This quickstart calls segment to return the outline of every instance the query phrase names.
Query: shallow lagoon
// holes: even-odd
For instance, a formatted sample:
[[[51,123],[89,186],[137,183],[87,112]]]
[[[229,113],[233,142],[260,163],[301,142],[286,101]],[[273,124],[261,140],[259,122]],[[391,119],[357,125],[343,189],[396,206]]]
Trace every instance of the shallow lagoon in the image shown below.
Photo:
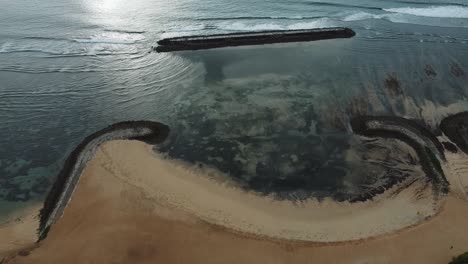
[[[157,120],[168,124],[172,131],[170,140],[160,149],[172,157],[215,167],[229,174],[242,185],[266,193],[274,193],[284,198],[301,199],[311,196],[344,199],[369,188],[376,188],[390,177],[402,177],[420,172],[413,152],[396,143],[383,140],[364,141],[351,133],[349,118],[357,114],[384,114],[420,119],[433,129],[447,114],[468,110],[466,99],[468,76],[468,36],[466,6],[456,4],[431,3],[446,8],[444,17],[435,17],[427,5],[384,2],[382,9],[371,9],[373,2],[357,2],[355,7],[298,2],[294,5],[253,3],[262,6],[244,19],[242,4],[229,4],[230,12],[215,16],[222,6],[215,4],[196,7],[186,1],[164,12],[154,4],[141,1],[130,7],[114,6],[66,5],[65,16],[59,13],[62,3],[51,3],[38,10],[21,10],[19,4],[10,4],[0,15],[0,22],[14,27],[2,27],[0,34],[0,119],[2,123],[0,159],[0,198],[12,202],[43,198],[66,156],[85,136],[114,122],[141,119]],[[226,32],[235,30],[321,27],[322,26],[349,26],[357,32],[357,37],[347,40],[330,40],[321,42],[236,48],[167,54],[148,53],[158,38],[172,35]],[[410,5],[418,15],[406,14],[405,9],[385,11],[389,8],[405,8]],[[141,15],[124,16],[125,12],[143,10]],[[28,19],[14,18],[15,11]],[[3,206],[5,212],[14,205]],[[170,14],[181,19],[170,19]]]

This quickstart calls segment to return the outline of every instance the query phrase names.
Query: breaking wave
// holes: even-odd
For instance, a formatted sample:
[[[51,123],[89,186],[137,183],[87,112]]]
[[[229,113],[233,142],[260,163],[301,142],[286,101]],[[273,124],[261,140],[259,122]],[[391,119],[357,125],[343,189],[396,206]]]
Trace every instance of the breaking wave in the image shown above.
[[[384,9],[385,13],[356,12],[352,13],[344,13],[341,21],[347,22],[371,19],[380,19],[396,23],[403,23],[423,25],[451,27],[459,27],[463,28],[467,27],[466,23],[460,23],[453,20],[468,18],[468,7],[456,6],[443,6],[437,7],[433,6],[426,8],[412,8],[408,7],[404,8],[394,8]]]
[[[427,17],[446,18],[468,18],[468,7],[460,6],[429,6],[431,7],[417,8],[412,7],[398,8],[394,8],[382,9],[385,11],[393,13],[407,14],[410,15]]]
[[[315,19],[320,18],[322,17],[314,16],[304,16],[299,15],[295,16],[248,16],[228,17],[221,17],[203,18],[199,18],[195,20],[203,21],[207,21],[226,20],[296,20]]]
[[[350,8],[364,9],[375,10],[383,10],[379,7],[372,6],[358,5],[349,4],[337,3],[323,2],[315,1],[311,1],[313,2],[308,2],[304,3],[304,4],[316,6],[325,6],[337,8],[341,9],[345,8],[349,9]],[[296,2],[301,4],[304,2],[300,1],[302,2]]]
[[[271,23],[253,24],[241,22],[227,23],[222,23],[217,27],[222,30],[235,31],[250,31],[273,30],[301,29],[320,28],[337,26],[330,19],[326,18],[322,18],[317,20],[312,21],[289,24]]]

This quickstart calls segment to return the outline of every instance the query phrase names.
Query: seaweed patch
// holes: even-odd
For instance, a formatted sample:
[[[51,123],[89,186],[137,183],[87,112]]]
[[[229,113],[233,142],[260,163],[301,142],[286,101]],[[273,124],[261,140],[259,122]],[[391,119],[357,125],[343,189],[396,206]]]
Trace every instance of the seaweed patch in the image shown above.
[[[459,64],[455,63],[452,63],[450,67],[451,74],[454,75],[454,76],[459,78],[465,76],[465,72],[464,71]]]
[[[398,79],[395,74],[389,74],[385,80],[384,79],[384,84],[385,88],[389,91],[390,95],[395,96],[399,96],[404,94],[400,81]]]
[[[437,77],[437,72],[435,70],[430,64],[426,64],[425,69],[424,67],[424,71],[427,77],[431,78],[429,79],[435,79],[433,78]]]

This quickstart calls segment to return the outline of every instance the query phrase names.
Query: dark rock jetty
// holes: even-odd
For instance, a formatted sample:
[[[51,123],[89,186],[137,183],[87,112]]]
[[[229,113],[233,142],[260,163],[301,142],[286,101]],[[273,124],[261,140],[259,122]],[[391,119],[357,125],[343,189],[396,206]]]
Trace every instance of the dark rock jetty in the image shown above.
[[[339,27],[333,28],[310,29],[300,30],[286,30],[272,31],[250,32],[224,34],[206,35],[189,36],[169,38],[160,40],[156,43],[159,45],[153,49],[159,52],[166,52],[188,50],[196,50],[251,45],[259,45],[279,43],[298,42],[315,41],[319,40],[343,38],[351,38],[356,34],[352,29]]]
[[[60,218],[72,195],[83,171],[87,163],[94,155],[98,147],[107,141],[123,139],[130,139],[143,141],[152,144],[157,144],[163,142],[167,137],[169,133],[169,127],[161,123],[148,121],[127,121],[114,124],[110,126],[92,134],[84,139],[71,153],[66,160],[44,202],[44,206],[40,212],[39,241],[45,238],[51,226]]]

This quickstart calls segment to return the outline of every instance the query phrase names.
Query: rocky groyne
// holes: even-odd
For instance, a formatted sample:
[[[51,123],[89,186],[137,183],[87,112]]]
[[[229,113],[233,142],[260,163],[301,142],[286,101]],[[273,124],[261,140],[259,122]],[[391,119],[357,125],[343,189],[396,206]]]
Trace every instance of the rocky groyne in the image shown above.
[[[343,38],[351,38],[356,34],[352,29],[337,27],[335,28],[307,29],[308,30],[288,30],[272,31],[250,32],[222,34],[189,36],[169,38],[160,40],[157,42],[158,46],[154,48],[157,52],[166,52],[188,50],[196,50],[251,45],[259,45],[279,43],[298,42],[315,41],[319,40]]]
[[[445,162],[444,148],[435,135],[421,124],[416,121],[394,116],[359,116],[352,119],[351,123],[354,133],[368,137],[376,137],[397,139],[404,142],[413,148],[419,157],[420,163],[425,174],[437,192],[448,193],[448,183],[441,166],[441,162]],[[356,200],[365,200],[370,198],[376,194],[365,194],[370,197],[360,197]],[[396,183],[389,182],[387,187],[390,187]],[[384,187],[381,191],[382,193],[385,189]]]
[[[143,141],[152,144],[156,144],[164,141],[169,132],[169,127],[161,123],[148,121],[127,121],[114,124],[106,128],[94,133],[87,137],[70,153],[56,179],[44,202],[44,206],[40,212],[39,240],[45,238],[51,226],[60,218],[72,195],[79,180],[81,174],[87,163],[94,155],[98,147],[105,142],[113,140],[131,139]]]

